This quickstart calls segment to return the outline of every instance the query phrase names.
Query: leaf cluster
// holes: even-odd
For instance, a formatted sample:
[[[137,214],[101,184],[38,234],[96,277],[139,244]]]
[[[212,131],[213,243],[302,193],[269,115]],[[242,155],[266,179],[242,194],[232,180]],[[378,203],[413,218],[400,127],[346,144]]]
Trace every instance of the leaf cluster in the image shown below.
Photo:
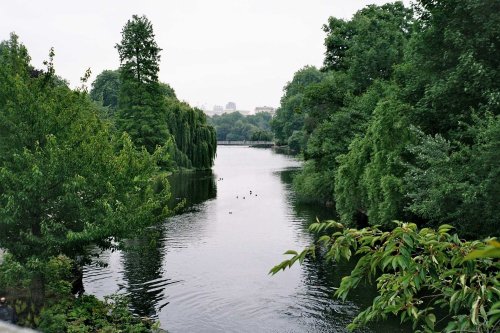
[[[494,332],[499,326],[500,286],[498,242],[492,240],[488,246],[479,241],[466,241],[459,238],[457,234],[451,234],[452,226],[443,224],[436,230],[428,228],[419,229],[414,223],[395,222],[397,226],[390,231],[385,231],[376,226],[359,229],[346,228],[341,224],[334,221],[312,223],[309,229],[318,235],[316,243],[306,248],[302,252],[288,251],[284,253],[293,256],[271,269],[271,275],[292,266],[295,262],[301,263],[309,256],[314,257],[317,250],[324,251],[326,260],[333,263],[353,258],[358,261],[350,275],[343,278],[335,296],[345,300],[351,291],[364,283],[375,284],[378,292],[371,305],[356,316],[348,328],[352,330],[377,320],[384,319],[391,315],[398,315],[402,322],[411,322],[415,330],[422,332],[442,331],[447,332],[461,331]]]

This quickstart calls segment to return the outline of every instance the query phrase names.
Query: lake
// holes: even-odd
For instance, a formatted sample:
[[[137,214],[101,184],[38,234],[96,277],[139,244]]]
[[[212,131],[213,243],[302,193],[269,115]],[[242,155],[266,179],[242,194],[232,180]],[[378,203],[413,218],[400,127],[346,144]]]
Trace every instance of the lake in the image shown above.
[[[323,262],[306,261],[303,266],[297,265],[274,276],[268,275],[269,270],[284,259],[283,252],[289,249],[300,250],[313,239],[306,228],[317,217],[321,219],[332,217],[334,213],[322,207],[298,203],[291,187],[291,177],[302,165],[297,159],[267,149],[227,146],[219,146],[213,171],[176,174],[171,177],[173,206],[185,199],[184,208],[176,215],[137,238],[126,242],[127,250],[101,253],[100,258],[106,267],[94,265],[85,268],[84,281],[86,292],[102,297],[114,293],[129,294],[134,312],[142,316],[150,316],[160,321],[161,327],[171,333],[184,332],[347,332],[345,327],[361,309],[369,305],[374,295],[373,287],[360,288],[351,294],[350,300],[343,302],[331,297],[343,276],[348,274],[353,267],[352,263],[334,266]],[[409,332],[408,328],[400,327],[398,319],[392,319],[361,330],[363,332]]]

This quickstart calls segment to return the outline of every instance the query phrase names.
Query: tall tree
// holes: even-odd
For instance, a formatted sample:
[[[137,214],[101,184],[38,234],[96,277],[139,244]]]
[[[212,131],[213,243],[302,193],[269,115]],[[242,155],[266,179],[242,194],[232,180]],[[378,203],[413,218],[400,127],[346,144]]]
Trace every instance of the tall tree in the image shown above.
[[[158,78],[160,56],[159,53],[162,50],[157,46],[154,36],[152,24],[145,16],[141,16],[133,15],[132,20],[128,20],[122,31],[122,39],[121,43],[116,45],[120,57],[122,76],[137,83],[158,83]]]
[[[120,59],[120,75],[121,85],[119,97],[117,124],[118,129],[129,133],[137,146],[144,146],[149,152],[153,152],[157,146],[163,146],[169,141],[170,135],[166,121],[166,116],[164,110],[164,100],[161,86],[158,80],[160,49],[155,42],[152,24],[146,17],[134,15],[131,20],[128,20],[122,31],[122,42],[116,45]]]

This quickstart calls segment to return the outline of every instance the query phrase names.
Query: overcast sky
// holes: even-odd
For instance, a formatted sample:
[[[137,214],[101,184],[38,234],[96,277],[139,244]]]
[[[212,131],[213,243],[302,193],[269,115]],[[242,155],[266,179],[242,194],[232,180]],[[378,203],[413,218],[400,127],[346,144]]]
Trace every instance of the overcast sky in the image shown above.
[[[0,0],[0,40],[8,39],[10,32],[15,32],[28,49],[35,67],[42,67],[42,63],[47,57],[50,47],[55,47],[55,71],[74,86],[79,85],[79,79],[89,66],[93,73],[91,81],[104,69],[116,69],[119,65],[118,55],[114,45],[120,41],[122,27],[133,14],[145,15],[152,21],[157,43],[162,48],[159,80],[169,83],[175,90],[179,99],[184,100],[195,106],[205,105],[210,109],[216,104],[225,106],[227,102],[234,101],[240,110],[252,110],[257,106],[278,106],[283,87],[293,76],[294,72],[306,65],[321,66],[324,52],[322,27],[330,16],[348,19],[358,10],[370,3],[382,4],[388,2],[383,0],[158,0],[94,0],[80,1],[58,0]]]

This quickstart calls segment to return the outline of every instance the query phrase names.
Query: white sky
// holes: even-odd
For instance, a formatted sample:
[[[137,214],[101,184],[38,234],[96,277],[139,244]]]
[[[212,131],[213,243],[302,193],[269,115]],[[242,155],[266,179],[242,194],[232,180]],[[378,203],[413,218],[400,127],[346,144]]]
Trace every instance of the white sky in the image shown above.
[[[323,42],[325,35],[321,28],[330,16],[348,19],[358,10],[370,3],[382,4],[388,2],[384,0],[136,0],[92,0],[82,1],[60,0],[0,0],[0,40],[8,39],[11,31],[17,33],[31,54],[33,66],[41,68],[51,46],[55,48],[55,65],[57,74],[70,81],[72,86],[80,85],[79,79],[89,66],[93,73],[90,83],[103,69],[116,69],[119,65],[118,55],[114,45],[120,41],[122,27],[133,14],[145,15],[152,21],[157,43],[163,49],[159,76],[161,81],[169,83],[175,90],[179,99],[188,101],[193,106],[205,105],[210,109],[216,104],[225,106],[227,102],[234,101],[240,110],[253,110],[255,106],[279,106],[283,86],[293,77],[294,72],[306,65],[321,66],[324,52]]]

